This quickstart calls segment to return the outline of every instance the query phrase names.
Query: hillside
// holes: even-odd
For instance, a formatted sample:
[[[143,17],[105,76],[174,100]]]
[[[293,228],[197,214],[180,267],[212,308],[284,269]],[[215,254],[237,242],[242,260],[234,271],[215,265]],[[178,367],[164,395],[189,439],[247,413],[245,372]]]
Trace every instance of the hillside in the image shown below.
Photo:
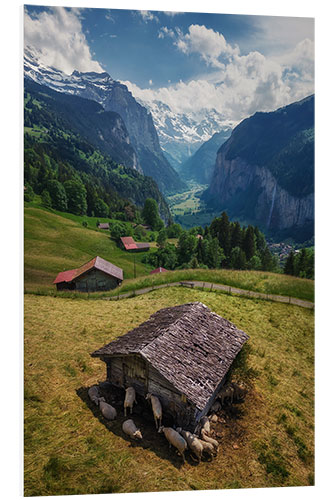
[[[113,263],[124,270],[124,278],[134,278],[134,254],[129,254],[117,247],[116,243],[110,239],[109,231],[98,230],[95,223],[97,219],[73,216],[65,217],[60,212],[56,213],[26,204],[25,210],[24,227],[24,285],[26,291],[35,291],[39,289],[54,289],[53,281],[58,272],[75,268],[97,255]],[[141,262],[143,254],[136,254],[135,259],[136,276],[142,276],[147,274],[147,269]],[[87,228],[82,226],[82,220],[90,221]],[[105,219],[99,219],[102,223]]]
[[[179,169],[180,175],[186,179],[193,180],[202,184],[209,184],[214,170],[217,152],[222,145],[231,135],[231,129],[227,129],[215,133],[210,139],[203,143],[197,151],[181,165]]]
[[[299,307],[181,288],[158,290],[147,295],[115,302],[102,300],[88,301],[25,295],[25,496],[189,490],[204,490],[228,488],[253,488],[312,485],[314,481],[314,421],[313,312]],[[91,352],[137,326],[158,309],[199,300],[218,314],[233,322],[250,335],[247,364],[240,364],[237,374],[250,387],[244,403],[235,406],[234,411],[223,411],[224,425],[213,425],[214,434],[221,443],[218,455],[211,461],[205,459],[198,465],[187,452],[184,466],[180,459],[161,434],[156,433],[151,411],[148,407],[143,416],[136,404],[133,416],[143,435],[143,442],[131,442],[122,432],[123,413],[119,407],[119,416],[115,422],[106,422],[87,398],[87,388],[99,381],[105,380],[105,364],[89,356]]]
[[[258,226],[268,234],[276,238],[290,236],[300,243],[313,237],[314,209],[314,95],[269,113],[258,112],[238,125],[227,142],[222,145],[218,152],[215,167],[210,186],[203,196],[207,204],[212,207],[227,210],[230,217],[250,222]]]
[[[164,156],[161,148],[151,115],[146,108],[137,102],[128,90],[126,86],[115,80],[107,73],[84,72],[74,71],[70,76],[55,68],[46,66],[39,61],[40,53],[31,47],[26,47],[24,57],[24,72],[26,79],[46,86],[61,94],[81,97],[97,103],[107,112],[115,112],[121,117],[128,133],[131,145],[134,149],[138,159],[137,168],[145,174],[154,178],[162,192],[174,192],[182,189],[186,186]],[[84,113],[81,117],[82,125],[85,121]]]
[[[124,284],[114,292],[116,294],[160,284],[192,280],[223,284],[259,292],[289,296],[310,301],[314,301],[314,281],[281,274],[259,271],[239,271],[227,269],[199,269],[171,271],[150,277],[149,272],[154,267],[141,263],[147,252],[135,254],[135,267],[136,279],[134,279],[134,256],[119,248],[109,237],[109,231],[97,230],[96,225],[97,218],[82,216],[47,210],[32,203],[25,203],[24,236],[24,254],[25,290],[29,292],[40,291],[46,292],[55,291],[53,280],[59,271],[75,268],[97,255],[108,260],[124,270]],[[100,222],[111,220],[99,218]],[[88,226],[82,226],[83,220]],[[152,248],[149,252],[157,250]],[[112,291],[107,294],[112,296]]]
[[[169,209],[154,180],[141,174],[135,168],[137,162],[134,150],[130,145],[126,129],[119,115],[104,111],[100,105],[90,100],[57,92],[27,80],[25,86],[25,182],[29,183],[36,193],[40,194],[44,188],[48,189],[48,182],[53,178],[63,184],[66,180],[79,177],[87,191],[88,213],[94,210],[94,201],[88,198],[100,197],[112,211],[121,211],[130,203],[142,207],[147,197],[154,198],[158,203],[162,218],[166,221],[170,218]]]

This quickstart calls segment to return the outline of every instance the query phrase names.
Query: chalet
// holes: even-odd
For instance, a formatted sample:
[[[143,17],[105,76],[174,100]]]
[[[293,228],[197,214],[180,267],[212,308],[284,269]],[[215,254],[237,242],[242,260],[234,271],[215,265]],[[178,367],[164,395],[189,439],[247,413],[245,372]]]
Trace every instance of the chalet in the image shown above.
[[[159,267],[155,269],[151,271],[150,270],[150,274],[156,274],[160,273],[165,272],[168,270],[162,267]]]
[[[121,237],[120,239],[123,246],[125,250],[130,251],[135,251],[133,252],[149,250],[150,246],[150,244],[149,243],[145,243],[135,242],[133,238],[131,237]]]
[[[110,229],[109,223],[99,223],[98,226],[99,229],[108,230]]]
[[[199,423],[200,418],[207,414],[225,382],[226,376],[235,358],[249,337],[229,321],[214,313],[200,301],[162,309],[153,314],[148,320],[119,338],[92,353],[91,357],[97,357],[106,363],[107,380],[113,385],[123,389],[131,385],[141,397],[150,392],[159,397],[163,408],[163,412],[171,416],[175,424],[194,431]]]
[[[57,276],[53,283],[57,285],[57,290],[73,290],[85,292],[106,291],[115,288],[123,282],[123,270],[120,268],[98,256],[78,268],[61,272]]]

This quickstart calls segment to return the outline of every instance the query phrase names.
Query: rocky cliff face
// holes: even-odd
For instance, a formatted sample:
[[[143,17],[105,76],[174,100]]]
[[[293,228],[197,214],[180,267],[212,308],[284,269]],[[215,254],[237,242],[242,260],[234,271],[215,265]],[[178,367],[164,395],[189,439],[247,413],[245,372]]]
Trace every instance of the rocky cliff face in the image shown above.
[[[214,172],[210,186],[203,196],[207,203],[217,209],[227,210],[230,216],[257,225],[267,233],[273,235],[280,234],[291,236],[296,232],[300,235],[303,231],[305,240],[313,236],[314,210],[314,166],[313,147],[314,143],[313,122],[313,108],[314,100],[312,96],[304,100],[282,108],[272,113],[258,113],[235,128],[229,140],[222,145],[217,154]]]
[[[238,216],[244,219],[253,221],[267,230],[275,231],[282,230],[296,226],[303,226],[314,221],[314,194],[312,193],[300,198],[293,196],[280,186],[278,181],[267,168],[249,164],[240,158],[225,160],[226,152],[219,152],[217,156],[214,179],[209,189],[210,200],[217,206],[219,205],[229,211],[231,215]]]

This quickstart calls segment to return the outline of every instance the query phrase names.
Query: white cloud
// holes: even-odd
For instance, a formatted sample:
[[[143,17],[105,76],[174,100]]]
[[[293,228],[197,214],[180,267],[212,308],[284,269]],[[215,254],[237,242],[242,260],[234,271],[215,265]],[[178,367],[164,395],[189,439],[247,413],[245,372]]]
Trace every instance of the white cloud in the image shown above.
[[[236,123],[258,111],[271,111],[313,93],[313,47],[310,41],[304,40],[292,51],[279,60],[266,57],[258,51],[253,51],[245,55],[239,55],[236,50],[231,49],[229,60],[211,75],[186,82],[182,82],[157,89],[142,89],[130,82],[124,82],[135,97],[147,102],[160,101],[168,105],[174,113],[199,113],[204,109],[214,109],[223,114],[226,120]],[[210,48],[210,43],[199,46],[207,48],[206,57]],[[227,42],[222,42],[226,53],[229,49]],[[213,59],[214,55],[210,50],[210,57]]]
[[[40,51],[40,58],[43,63],[61,70],[68,74],[72,74],[73,70],[102,72],[103,70],[100,64],[94,60],[91,53],[85,36],[82,30],[82,25],[80,19],[80,9],[74,9],[68,10],[62,7],[53,7],[48,10],[31,16],[25,10],[24,21],[24,38],[25,46],[32,46]]]
[[[185,13],[182,12],[168,11],[164,11],[163,13],[168,16],[173,17],[177,15],[181,15]]]
[[[237,46],[233,47],[227,43],[225,38],[222,34],[204,26],[205,25],[191,25],[188,29],[188,33],[184,34],[181,30],[176,28],[174,31],[165,27],[159,32],[159,37],[169,36],[176,39],[174,43],[179,50],[186,54],[197,53],[205,61],[207,65],[218,68],[224,68],[224,60],[229,58],[239,53],[239,50]]]
[[[150,86],[153,85],[153,82],[150,78],[149,83]]]
[[[142,11],[138,11],[138,12],[141,16],[144,21],[144,22],[153,21],[159,22],[159,20],[157,16],[155,15],[150,11],[144,10],[140,10]]]

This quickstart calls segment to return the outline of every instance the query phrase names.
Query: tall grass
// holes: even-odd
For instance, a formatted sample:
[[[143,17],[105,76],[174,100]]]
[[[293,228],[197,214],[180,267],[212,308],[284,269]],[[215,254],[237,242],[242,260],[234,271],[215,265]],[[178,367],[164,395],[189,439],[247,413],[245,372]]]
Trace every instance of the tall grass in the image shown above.
[[[100,300],[86,301],[31,295],[25,296],[25,496],[148,491],[200,490],[281,486],[297,486],[313,484],[314,420],[313,311],[293,306],[181,287],[157,290],[152,293],[117,302]],[[199,300],[249,334],[246,363],[241,363],[241,373],[245,383],[251,382],[244,404],[237,405],[237,418],[228,417],[219,432],[222,445],[217,457],[212,462],[204,461],[196,467],[188,456],[184,465],[160,434],[156,433],[151,413],[143,416],[135,411],[133,418],[141,426],[144,438],[142,443],[133,443],[121,432],[122,412],[116,421],[107,423],[87,398],[86,388],[105,378],[105,364],[98,359],[90,357],[90,353],[143,322],[159,308]],[[278,382],[275,386],[270,383],[271,376]]]

